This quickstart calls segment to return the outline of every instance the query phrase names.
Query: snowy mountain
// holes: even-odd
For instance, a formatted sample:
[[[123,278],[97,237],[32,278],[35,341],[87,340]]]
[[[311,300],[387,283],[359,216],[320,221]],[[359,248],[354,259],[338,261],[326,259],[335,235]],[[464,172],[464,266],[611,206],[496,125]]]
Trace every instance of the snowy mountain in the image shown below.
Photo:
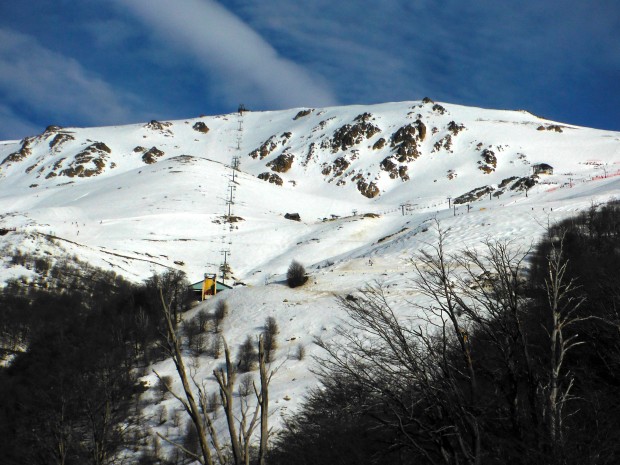
[[[311,266],[354,251],[416,222],[421,217],[450,215],[447,198],[452,196],[461,214],[469,200],[474,211],[560,200],[570,193],[570,198],[592,196],[591,189],[614,184],[620,158],[620,134],[570,126],[544,120],[523,111],[498,111],[439,104],[426,99],[421,102],[269,112],[249,112],[171,122],[155,122],[131,126],[78,129],[50,126],[42,135],[0,145],[0,197],[2,228],[16,228],[16,234],[3,238],[25,246],[29,239],[19,234],[52,234],[65,242],[68,251],[96,261],[108,261],[119,273],[140,279],[166,267],[179,268],[196,277],[219,264],[222,237],[231,242],[231,267],[236,278],[250,284],[263,284],[268,275],[281,273],[293,255]],[[233,157],[238,157],[239,167],[235,184],[233,212],[239,219],[231,233],[222,224],[230,198],[229,179]],[[380,214],[378,219],[350,218],[327,224],[323,219],[352,217],[355,212]],[[549,165],[554,173],[533,175],[537,165]],[[302,221],[296,224],[284,219],[284,213],[299,213]],[[566,185],[580,189],[566,191]]]
[[[516,244],[531,245],[550,223],[620,194],[620,133],[578,127],[545,120],[524,111],[490,110],[424,101],[267,112],[246,112],[184,120],[98,128],[63,128],[51,126],[39,136],[0,143],[0,242],[4,258],[17,249],[44,256],[72,255],[137,281],[168,269],[184,270],[191,281],[199,281],[205,272],[217,272],[225,250],[236,286],[219,297],[227,300],[232,311],[224,326],[228,342],[240,344],[247,334],[258,333],[267,315],[277,318],[281,333],[277,359],[284,362],[273,382],[272,406],[277,415],[293,410],[315,378],[307,371],[312,359],[296,360],[291,355],[302,345],[310,356],[319,350],[311,343],[315,337],[332,337],[341,315],[333,296],[348,293],[372,281],[382,282],[397,310],[407,313],[407,300],[417,298],[409,287],[412,271],[409,261],[421,247],[435,240],[434,218],[449,232],[449,249],[475,247],[486,238],[513,239]],[[292,259],[303,263],[311,278],[303,288],[289,290],[282,281]],[[40,282],[35,271],[2,260],[0,281],[18,277],[37,286]],[[199,369],[207,379],[218,361],[203,359]],[[173,372],[171,361],[156,367],[162,373]],[[213,300],[191,310],[212,309]],[[299,213],[300,222],[285,218],[286,214]]]

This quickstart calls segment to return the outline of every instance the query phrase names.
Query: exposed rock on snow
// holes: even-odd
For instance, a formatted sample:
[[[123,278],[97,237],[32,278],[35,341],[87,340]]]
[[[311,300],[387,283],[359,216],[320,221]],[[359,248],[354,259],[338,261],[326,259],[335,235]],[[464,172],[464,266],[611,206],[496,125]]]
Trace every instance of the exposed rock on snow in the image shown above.
[[[110,148],[105,143],[99,142],[95,142],[79,153],[74,158],[67,167],[58,173],[60,176],[75,177],[89,177],[98,175],[102,173],[111,152]],[[57,162],[53,169],[57,169],[61,166]]]
[[[198,121],[200,122],[196,122],[192,127],[194,130],[205,134],[209,132],[210,129],[209,128],[204,122]]]
[[[143,154],[142,159],[146,164],[151,164],[156,163],[157,160],[165,155],[165,154],[161,149],[160,151],[157,147],[153,147]]]
[[[288,171],[291,167],[295,158],[294,155],[287,153],[283,153],[267,164],[267,166],[271,167],[272,171],[280,173],[284,173]]]
[[[300,110],[293,119],[293,120],[297,120],[312,113],[315,110],[311,109],[308,109],[304,110]]]
[[[264,172],[262,173],[261,173],[257,176],[259,179],[267,181],[267,182],[281,186],[283,185],[283,181],[281,177],[274,173]]]

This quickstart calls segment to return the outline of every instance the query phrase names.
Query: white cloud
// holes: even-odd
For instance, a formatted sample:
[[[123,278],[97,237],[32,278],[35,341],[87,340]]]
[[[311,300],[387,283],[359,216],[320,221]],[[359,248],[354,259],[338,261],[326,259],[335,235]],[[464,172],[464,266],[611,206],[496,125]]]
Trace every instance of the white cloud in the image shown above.
[[[0,92],[3,96],[5,103],[9,103],[13,109],[23,106],[32,113],[48,115],[57,119],[48,123],[64,125],[66,120],[83,122],[87,124],[107,124],[125,122],[135,118],[126,102],[134,97],[126,94],[120,95],[107,83],[98,77],[92,75],[75,60],[46,48],[31,37],[8,29],[0,29]]]
[[[299,106],[321,106],[335,104],[336,100],[330,89],[318,76],[314,76],[304,68],[280,56],[275,49],[250,27],[215,1],[209,0],[178,0],[174,2],[167,0],[115,0],[119,4],[128,9],[151,28],[153,34],[191,57],[210,75],[216,75],[218,80],[209,92],[222,92],[229,101],[236,102],[243,101],[275,108]]]

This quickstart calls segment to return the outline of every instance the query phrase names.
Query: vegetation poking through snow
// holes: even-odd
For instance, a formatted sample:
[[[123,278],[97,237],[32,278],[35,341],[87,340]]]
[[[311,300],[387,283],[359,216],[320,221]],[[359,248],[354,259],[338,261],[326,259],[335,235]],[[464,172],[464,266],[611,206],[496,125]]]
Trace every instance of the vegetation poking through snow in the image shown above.
[[[246,373],[256,369],[258,362],[258,353],[256,350],[254,341],[252,336],[248,335],[245,340],[241,345],[239,349],[237,361],[237,368],[240,373]]]

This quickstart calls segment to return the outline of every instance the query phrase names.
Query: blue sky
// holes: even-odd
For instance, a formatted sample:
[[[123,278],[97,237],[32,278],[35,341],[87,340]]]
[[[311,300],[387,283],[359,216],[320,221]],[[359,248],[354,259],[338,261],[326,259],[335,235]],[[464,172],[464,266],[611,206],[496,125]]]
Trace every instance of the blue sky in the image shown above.
[[[489,108],[526,109],[538,115],[563,122],[620,131],[620,3],[616,0],[545,1],[451,0],[308,0],[299,2],[288,0],[39,0],[18,2],[0,1],[0,139],[17,139],[42,132],[47,125],[93,126],[176,119],[235,111],[239,103],[258,110],[416,100],[428,96],[434,100]]]

